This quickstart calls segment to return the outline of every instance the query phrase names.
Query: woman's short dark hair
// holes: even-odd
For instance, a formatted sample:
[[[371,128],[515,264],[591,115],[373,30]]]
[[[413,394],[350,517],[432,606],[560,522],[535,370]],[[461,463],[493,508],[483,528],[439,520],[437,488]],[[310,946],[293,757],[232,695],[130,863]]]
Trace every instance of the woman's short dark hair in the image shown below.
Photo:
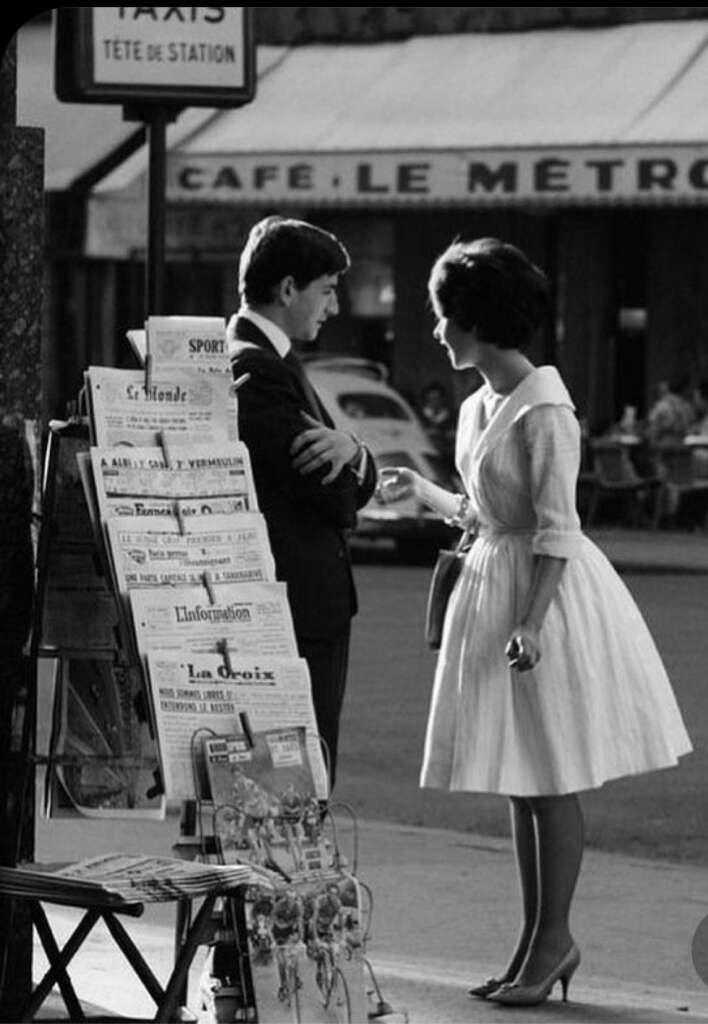
[[[239,260],[239,296],[249,304],[265,304],[272,301],[274,289],[285,277],[292,276],[297,287],[301,289],[323,275],[334,275],[346,271],[351,263],[345,248],[334,235],[306,222],[277,216],[270,216],[260,221],[252,228]]]
[[[546,275],[519,248],[494,238],[482,238],[471,241],[454,241],[437,260],[432,269],[428,285],[430,298],[435,311],[464,330],[476,329],[481,340],[506,348],[526,349],[550,310],[550,291]]]

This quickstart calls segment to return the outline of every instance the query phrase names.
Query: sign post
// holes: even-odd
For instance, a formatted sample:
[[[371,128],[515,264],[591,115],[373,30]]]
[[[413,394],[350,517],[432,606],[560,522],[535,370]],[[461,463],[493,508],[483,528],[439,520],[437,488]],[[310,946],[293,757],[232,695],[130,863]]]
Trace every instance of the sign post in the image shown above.
[[[164,283],[167,126],[185,106],[238,107],[254,99],[255,59],[250,7],[183,8],[179,7],[69,7],[55,9],[55,90],[59,99],[66,102],[123,104],[125,119],[145,121],[148,131],[149,153],[148,220],[145,299],[146,316],[164,314]]]
[[[149,111],[148,132],[149,156],[148,189],[148,244],[147,249],[145,294],[146,316],[165,314],[164,300],[165,218],[166,174],[166,140],[167,120],[165,108],[161,106],[156,106]]]

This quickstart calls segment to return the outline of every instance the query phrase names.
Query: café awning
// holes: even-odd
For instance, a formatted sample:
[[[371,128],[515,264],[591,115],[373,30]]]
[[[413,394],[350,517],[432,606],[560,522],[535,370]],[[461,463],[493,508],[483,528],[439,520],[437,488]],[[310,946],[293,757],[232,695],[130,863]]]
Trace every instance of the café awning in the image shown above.
[[[708,19],[628,24],[616,27],[428,36],[393,42],[258,48],[258,88],[254,102],[240,109],[203,112],[199,122],[175,124],[168,139],[168,199],[173,202],[250,205],[418,206],[449,205],[707,202],[708,191]],[[111,197],[144,195],[147,155],[143,148],[104,179],[94,191],[94,203]]]
[[[629,24],[612,28],[417,37],[404,42],[358,45],[313,45],[269,55],[270,69],[260,77],[256,102],[243,109],[222,113],[180,147],[183,153],[274,152],[306,153],[446,150],[543,146],[595,146],[636,143],[708,142],[708,21]]]

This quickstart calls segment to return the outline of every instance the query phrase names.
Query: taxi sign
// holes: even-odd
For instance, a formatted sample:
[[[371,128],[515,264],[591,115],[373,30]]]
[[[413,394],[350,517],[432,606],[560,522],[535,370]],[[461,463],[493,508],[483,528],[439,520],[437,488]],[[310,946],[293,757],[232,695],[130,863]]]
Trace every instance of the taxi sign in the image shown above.
[[[69,102],[160,104],[183,106],[236,107],[252,101],[254,94],[254,48],[250,7],[67,7],[55,9],[55,88],[58,99]]]

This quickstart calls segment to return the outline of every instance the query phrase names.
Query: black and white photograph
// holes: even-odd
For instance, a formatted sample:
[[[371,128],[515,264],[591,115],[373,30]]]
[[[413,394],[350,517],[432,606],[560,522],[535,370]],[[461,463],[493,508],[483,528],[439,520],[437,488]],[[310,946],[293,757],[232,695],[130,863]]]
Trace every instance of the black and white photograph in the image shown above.
[[[708,7],[493,7],[29,7],[6,14],[0,58],[0,1022],[109,1020],[260,1024],[497,1024],[503,1020],[606,1024],[708,1022]],[[232,741],[239,765],[259,759],[266,728],[276,738],[267,799],[237,800],[205,783],[210,756]],[[130,523],[101,508],[96,466],[141,476]],[[92,865],[160,863],[160,883],[115,894]],[[297,691],[279,680],[284,658],[297,674]],[[236,452],[248,495],[235,498]]]

